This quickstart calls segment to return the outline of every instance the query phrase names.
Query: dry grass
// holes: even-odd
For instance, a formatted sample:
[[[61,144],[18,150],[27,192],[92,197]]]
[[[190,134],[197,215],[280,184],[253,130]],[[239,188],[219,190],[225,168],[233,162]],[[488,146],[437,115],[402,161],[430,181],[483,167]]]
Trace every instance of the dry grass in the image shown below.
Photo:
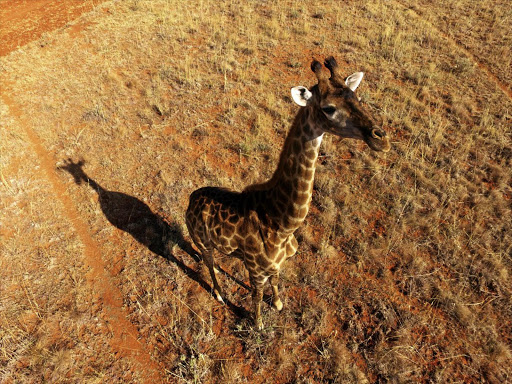
[[[437,28],[466,49],[487,67],[491,69],[492,74],[508,88],[509,92],[512,91],[512,55],[511,50],[512,38],[509,32],[512,27],[512,11],[507,1],[498,0],[491,3],[479,4],[465,1],[453,0],[444,3],[442,7],[438,6],[435,2],[428,0],[408,1],[407,4],[420,15],[431,22]],[[472,64],[463,55],[452,69],[456,72],[465,70],[464,68]]]
[[[25,114],[20,121],[2,103],[0,257],[1,316],[0,378],[7,382],[145,381],[144,367],[112,346],[113,325],[98,290],[88,280],[83,246],[19,122],[28,123],[52,161],[53,168],[99,248],[110,279],[121,291],[123,311],[137,328],[144,346],[169,382],[267,382],[270,376],[277,382],[506,382],[511,380],[512,289],[511,166],[511,101],[474,61],[475,56],[510,89],[510,54],[498,40],[484,44],[475,37],[484,29],[497,38],[496,28],[511,21],[498,1],[492,18],[477,17],[474,7],[455,22],[437,22],[439,13],[454,17],[450,9],[468,7],[471,2],[460,0],[442,9],[430,2],[412,2],[414,12],[397,2],[370,2],[330,5],[281,1],[270,3],[147,1],[107,2],[76,22],[82,31],[72,36],[67,28],[47,34],[44,46],[35,42],[0,60],[0,75],[11,84],[9,93]],[[281,281],[285,308],[280,315],[264,307],[265,332],[258,333],[238,306],[249,308],[250,292],[227,276],[221,278],[232,306],[221,306],[210,296],[207,273],[199,273],[181,238],[189,193],[201,185],[221,185],[236,189],[270,177],[295,109],[290,100],[289,87],[314,83],[308,67],[312,58],[334,54],[350,72],[365,71],[360,97],[383,116],[394,144],[391,153],[377,156],[360,143],[327,137],[318,168],[311,212],[299,233],[300,247],[297,256],[286,264]],[[69,158],[86,160],[82,170],[102,188],[98,192],[58,168]],[[247,277],[237,261],[221,260],[225,271],[247,284]],[[161,239],[166,233],[172,255],[167,260]],[[452,37],[465,46],[459,50]]]

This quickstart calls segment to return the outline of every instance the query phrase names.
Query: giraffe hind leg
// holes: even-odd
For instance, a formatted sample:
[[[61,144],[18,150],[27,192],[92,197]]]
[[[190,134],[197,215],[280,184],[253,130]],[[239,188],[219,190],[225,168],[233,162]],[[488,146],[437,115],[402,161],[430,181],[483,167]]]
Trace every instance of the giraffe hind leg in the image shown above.
[[[215,296],[218,301],[223,303],[224,301],[222,297],[223,295],[222,291],[218,282],[216,273],[218,272],[214,264],[213,253],[213,249],[206,247],[198,236],[192,236],[194,242],[199,250],[201,257],[201,263],[204,262],[208,267],[213,284],[214,292]]]
[[[193,211],[189,209],[187,212],[186,224],[193,241],[199,250],[201,256],[202,262],[205,262],[209,270],[213,284],[214,292],[216,299],[220,302],[224,302],[223,297],[222,299],[223,294],[219,284],[216,276],[217,270],[214,265],[213,253],[213,249],[210,244],[210,246],[206,246],[205,243],[208,244],[208,242],[202,240],[205,239],[205,229],[204,225],[196,225],[198,224],[195,220],[196,218],[192,214],[188,213]]]
[[[213,282],[214,294],[216,298],[219,302],[224,303],[223,297],[223,293],[218,282],[217,275],[217,268],[215,268],[213,256],[213,249],[208,249],[205,246],[199,247],[202,255],[204,263],[206,264],[209,270],[212,281]]]

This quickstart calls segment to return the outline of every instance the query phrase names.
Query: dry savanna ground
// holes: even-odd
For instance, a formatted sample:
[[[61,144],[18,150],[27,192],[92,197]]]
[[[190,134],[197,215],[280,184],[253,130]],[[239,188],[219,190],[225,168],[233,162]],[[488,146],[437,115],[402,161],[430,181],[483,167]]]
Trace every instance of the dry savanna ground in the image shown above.
[[[338,2],[125,0],[88,3],[90,11],[25,45],[16,44],[0,58],[0,383],[80,382],[313,383],[512,383],[512,138],[511,8],[506,0],[488,2],[415,0]],[[324,139],[309,217],[297,234],[300,245],[297,255],[286,263],[280,280],[285,308],[280,314],[263,304],[264,331],[253,328],[247,275],[237,259],[219,258],[228,303],[222,306],[212,297],[210,276],[197,262],[183,220],[190,192],[203,185],[220,185],[238,190],[271,176],[288,128],[297,110],[289,95],[290,87],[315,83],[309,65],[312,59],[333,54],[348,74],[361,70],[366,74],[358,93],[371,110],[381,115],[394,146],[386,155],[372,152],[362,143],[330,137]]]

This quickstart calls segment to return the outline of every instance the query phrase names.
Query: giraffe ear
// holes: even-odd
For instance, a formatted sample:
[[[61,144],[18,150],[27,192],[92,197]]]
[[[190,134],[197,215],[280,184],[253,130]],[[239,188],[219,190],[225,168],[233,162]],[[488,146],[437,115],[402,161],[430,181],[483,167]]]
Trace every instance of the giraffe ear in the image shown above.
[[[311,98],[312,98],[312,94],[306,87],[302,86],[298,86],[291,89],[291,95],[294,102],[300,106],[306,106]]]
[[[355,91],[359,85],[363,77],[364,73],[362,72],[357,72],[351,75],[346,78],[345,83],[352,91]]]

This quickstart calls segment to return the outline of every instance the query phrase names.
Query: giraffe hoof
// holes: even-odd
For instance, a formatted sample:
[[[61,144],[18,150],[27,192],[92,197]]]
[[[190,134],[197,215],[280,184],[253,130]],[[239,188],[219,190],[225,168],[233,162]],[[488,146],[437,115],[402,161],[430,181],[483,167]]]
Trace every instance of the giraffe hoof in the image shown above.
[[[279,299],[278,299],[273,302],[273,308],[274,308],[279,311],[281,311],[283,308],[283,304],[281,300]]]
[[[263,328],[263,323],[261,319],[258,319],[256,322],[256,327],[258,331],[259,331],[263,330],[264,326]]]
[[[215,292],[215,294],[217,301],[218,301],[223,304],[224,304],[224,301],[221,295],[217,292]]]

